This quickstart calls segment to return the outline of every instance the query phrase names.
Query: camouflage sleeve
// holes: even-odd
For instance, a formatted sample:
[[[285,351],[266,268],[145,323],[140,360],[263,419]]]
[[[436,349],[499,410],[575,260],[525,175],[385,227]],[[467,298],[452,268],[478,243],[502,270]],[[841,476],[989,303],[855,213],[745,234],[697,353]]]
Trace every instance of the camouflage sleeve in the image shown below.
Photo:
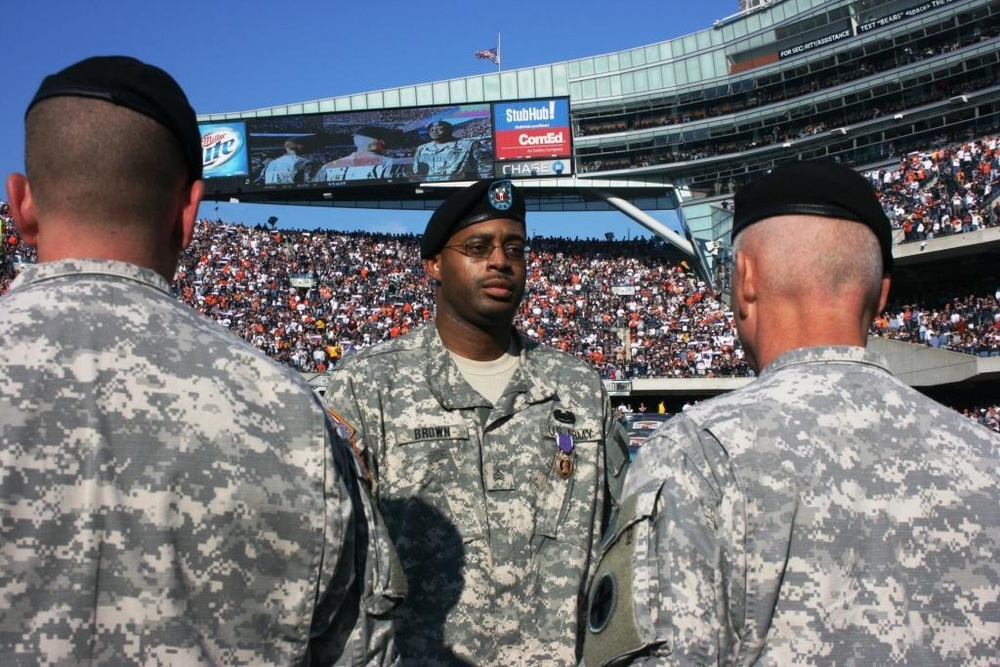
[[[361,603],[362,615],[352,635],[352,643],[359,650],[364,650],[366,657],[360,664],[373,665],[395,664],[395,650],[387,651],[385,647],[393,645],[392,613],[406,595],[406,582],[399,559],[381,515],[373,489],[378,485],[373,451],[365,443],[359,404],[354,394],[355,383],[346,373],[335,373],[327,385],[325,398],[333,429],[334,447],[350,458],[358,493],[358,502],[366,520],[369,544],[357,571],[364,572],[363,593]]]
[[[340,513],[339,522],[335,516],[327,525],[347,525],[340,553],[326,553],[323,560],[335,559],[325,571],[332,569],[314,621],[311,646],[311,658],[315,664],[390,666],[399,664],[393,637],[392,612],[406,591],[392,584],[403,580],[398,560],[387,531],[371,495],[364,466],[352,450],[352,443],[344,437],[343,429],[335,417],[328,420],[328,488],[349,498],[350,502],[327,510]]]
[[[324,394],[327,411],[332,417],[338,433],[350,446],[363,468],[369,487],[377,498],[377,453],[375,449],[376,443],[366,436],[365,420],[362,415],[365,397],[356,393],[357,386],[354,375],[349,369],[339,368],[331,375]]]
[[[608,664],[657,665],[715,664],[733,637],[721,630],[728,621],[720,616],[723,607],[720,592],[726,584],[717,573],[719,553],[716,525],[718,492],[703,461],[696,460],[678,448],[668,435],[661,431],[643,446],[630,472],[619,512],[605,540],[600,562],[589,589],[584,644],[585,663],[590,667]]]
[[[628,435],[623,425],[617,418],[609,398],[602,388],[604,410],[605,454],[606,501],[604,506],[601,526],[602,534],[607,528],[611,518],[617,510],[620,504],[624,484],[629,466],[628,443]]]

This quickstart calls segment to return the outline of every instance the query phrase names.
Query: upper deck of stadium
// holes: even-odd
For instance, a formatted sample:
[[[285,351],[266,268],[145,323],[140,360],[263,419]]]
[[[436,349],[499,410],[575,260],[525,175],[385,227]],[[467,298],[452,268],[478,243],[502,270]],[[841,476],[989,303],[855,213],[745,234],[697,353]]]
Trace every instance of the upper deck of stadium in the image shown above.
[[[988,133],[1000,124],[1000,0],[776,0],[764,6],[717,20],[699,32],[648,45],[574,60],[250,110],[200,115],[201,123],[313,114],[370,111],[434,105],[482,103],[565,96],[569,98],[575,175],[536,184],[551,210],[571,210],[575,200],[565,196],[579,188],[663,185],[672,190],[665,197],[642,206],[671,208],[678,199],[696,236],[706,240],[723,238],[729,218],[707,205],[714,198],[724,198],[754,174],[785,161],[829,156],[860,168],[889,161],[902,150]],[[351,206],[373,205],[371,201],[324,202],[316,192],[299,196],[297,203],[328,203]],[[415,188],[403,193],[414,207],[435,205]],[[234,193],[210,190],[209,196],[222,199]]]

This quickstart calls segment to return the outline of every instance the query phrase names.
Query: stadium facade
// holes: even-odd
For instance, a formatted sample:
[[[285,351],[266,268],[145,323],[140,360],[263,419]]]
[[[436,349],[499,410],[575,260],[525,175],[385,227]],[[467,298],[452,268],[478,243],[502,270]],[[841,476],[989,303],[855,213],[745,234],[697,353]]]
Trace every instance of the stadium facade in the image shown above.
[[[723,256],[731,219],[727,204],[732,192],[756,175],[784,162],[827,156],[865,171],[893,165],[907,152],[998,132],[1000,121],[1000,0],[771,0],[719,20],[701,31],[666,41],[580,59],[241,112],[201,115],[201,123],[284,116],[559,97],[569,98],[574,174],[561,182],[607,184],[635,182],[664,185],[676,191],[689,226],[704,248]],[[989,267],[999,265],[995,233],[991,239],[972,239],[960,248],[896,248],[904,278],[896,288],[906,290],[906,279],[953,272],[952,263]],[[920,373],[912,354],[889,352],[920,384],[995,388],[1000,373],[991,359],[960,378],[943,371],[936,380]],[[938,358],[925,362],[928,367],[953,364]],[[727,389],[715,382],[705,394]],[[665,389],[659,385],[641,393],[652,395]]]

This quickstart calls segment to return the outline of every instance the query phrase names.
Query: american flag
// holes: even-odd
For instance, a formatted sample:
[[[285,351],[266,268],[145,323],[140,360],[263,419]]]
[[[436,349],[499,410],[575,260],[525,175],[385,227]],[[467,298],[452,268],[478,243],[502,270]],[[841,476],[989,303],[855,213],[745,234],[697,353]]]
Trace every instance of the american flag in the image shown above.
[[[494,48],[476,51],[474,54],[476,58],[481,59],[489,60],[499,65],[500,61],[498,52],[498,48],[494,47]]]

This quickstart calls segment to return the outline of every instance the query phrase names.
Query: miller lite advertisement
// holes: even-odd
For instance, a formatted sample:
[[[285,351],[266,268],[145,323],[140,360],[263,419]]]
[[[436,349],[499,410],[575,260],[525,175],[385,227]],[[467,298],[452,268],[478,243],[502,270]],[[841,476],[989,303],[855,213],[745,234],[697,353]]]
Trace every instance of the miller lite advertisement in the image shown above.
[[[210,178],[232,176],[245,176],[249,175],[246,145],[246,134],[244,122],[229,122],[214,124],[203,124],[199,126],[202,144],[204,178]]]

